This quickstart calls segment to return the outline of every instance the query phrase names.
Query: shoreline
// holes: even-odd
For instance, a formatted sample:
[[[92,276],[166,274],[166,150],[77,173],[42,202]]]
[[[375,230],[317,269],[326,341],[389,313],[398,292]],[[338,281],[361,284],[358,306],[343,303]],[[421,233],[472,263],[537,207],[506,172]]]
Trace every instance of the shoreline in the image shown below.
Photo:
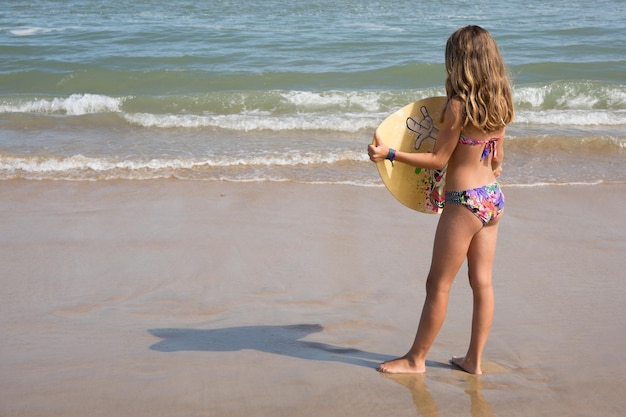
[[[484,358],[484,376],[477,378],[451,368],[446,361],[466,349],[471,311],[471,293],[462,268],[452,290],[447,320],[430,354],[426,376],[384,376],[374,370],[378,362],[406,353],[417,324],[437,217],[414,212],[397,203],[383,187],[336,186],[283,183],[238,183],[166,180],[91,182],[9,180],[0,182],[2,218],[0,232],[4,290],[0,293],[0,414],[34,416],[112,415],[205,414],[210,416],[317,415],[454,415],[465,415],[473,407],[484,415],[515,415],[521,409],[532,415],[622,415],[626,408],[623,351],[626,339],[621,330],[626,314],[621,304],[626,292],[621,278],[626,267],[624,237],[626,184],[587,186],[503,187],[507,200],[494,268],[497,313]]]

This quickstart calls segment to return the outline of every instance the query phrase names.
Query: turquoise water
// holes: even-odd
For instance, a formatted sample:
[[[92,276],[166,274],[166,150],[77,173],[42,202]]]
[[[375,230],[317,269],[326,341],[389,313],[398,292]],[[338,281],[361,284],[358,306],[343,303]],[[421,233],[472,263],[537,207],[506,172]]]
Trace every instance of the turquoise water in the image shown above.
[[[508,130],[507,153],[502,182],[512,184],[625,182],[626,106],[626,1],[541,1],[509,2],[506,6],[494,1],[424,1],[417,3],[386,1],[165,1],[21,1],[5,0],[0,11],[0,178],[93,180],[167,178],[246,181],[266,180],[381,185],[374,166],[366,160],[365,148],[378,124],[390,113],[413,100],[444,93],[443,51],[447,37],[459,26],[477,23],[490,31],[500,46],[514,81],[517,118]]]

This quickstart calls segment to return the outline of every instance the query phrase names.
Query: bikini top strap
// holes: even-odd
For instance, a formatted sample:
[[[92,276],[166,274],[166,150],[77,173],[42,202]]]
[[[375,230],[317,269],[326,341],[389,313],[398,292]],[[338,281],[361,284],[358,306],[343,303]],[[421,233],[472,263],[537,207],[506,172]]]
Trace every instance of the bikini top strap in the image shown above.
[[[463,144],[473,146],[480,145],[484,144],[484,148],[481,157],[481,161],[488,157],[489,153],[493,153],[494,157],[496,156],[496,142],[502,138],[496,137],[485,141],[477,140],[461,135],[459,138],[459,142]]]

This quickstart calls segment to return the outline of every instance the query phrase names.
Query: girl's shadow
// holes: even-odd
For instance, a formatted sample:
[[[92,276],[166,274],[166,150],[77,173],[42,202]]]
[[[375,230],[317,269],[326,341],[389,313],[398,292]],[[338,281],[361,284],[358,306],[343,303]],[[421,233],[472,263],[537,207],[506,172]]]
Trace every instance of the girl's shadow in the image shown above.
[[[301,324],[297,325],[271,326],[246,326],[216,329],[196,329],[174,328],[153,329],[147,330],[153,335],[162,339],[149,348],[159,352],[197,351],[218,352],[243,350],[247,349],[310,360],[333,362],[338,362],[370,368],[375,368],[381,362],[392,359],[394,357],[363,351],[358,349],[341,347],[322,343],[300,340],[311,334],[321,332],[324,328],[318,324]]]

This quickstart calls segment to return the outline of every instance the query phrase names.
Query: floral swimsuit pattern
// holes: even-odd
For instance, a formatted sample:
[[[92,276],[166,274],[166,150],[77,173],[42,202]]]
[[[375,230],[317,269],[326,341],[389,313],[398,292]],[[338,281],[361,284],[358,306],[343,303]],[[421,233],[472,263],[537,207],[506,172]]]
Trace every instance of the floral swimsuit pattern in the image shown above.
[[[465,206],[468,209],[478,217],[484,225],[488,224],[491,220],[498,217],[503,212],[505,200],[504,196],[497,182],[469,190],[459,191],[446,191],[445,196],[445,203]],[[493,138],[485,141],[477,140],[463,136],[459,136],[459,143],[472,146],[485,145],[481,157],[481,161],[487,158],[491,152],[496,157],[496,142],[502,138]]]
[[[445,196],[445,204],[451,204],[462,205],[468,209],[482,221],[483,225],[487,224],[493,219],[500,215],[504,208],[505,200],[498,183],[495,183],[468,190],[460,191],[446,191]]]

